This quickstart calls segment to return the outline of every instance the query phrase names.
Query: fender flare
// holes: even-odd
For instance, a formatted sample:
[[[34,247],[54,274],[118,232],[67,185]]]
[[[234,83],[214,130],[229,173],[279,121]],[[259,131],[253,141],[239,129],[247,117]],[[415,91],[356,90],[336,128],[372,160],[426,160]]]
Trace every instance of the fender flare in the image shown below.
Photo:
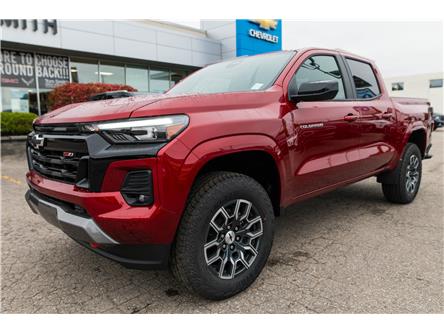
[[[425,147],[419,147],[422,153],[424,154],[426,149],[427,149],[427,140],[428,142],[427,133],[427,129],[421,121],[417,121],[412,124],[412,125],[408,127],[402,139],[402,144],[401,142],[402,151],[400,152],[399,159],[402,156],[406,146],[412,134],[417,131],[423,131],[425,134]]]
[[[416,131],[424,131],[426,136],[426,145],[427,147],[427,130],[423,123],[418,121],[409,126],[403,135],[400,147],[403,149],[399,149],[399,154],[395,160],[394,158],[394,168],[390,170],[377,175],[377,182],[387,184],[394,184],[398,178],[400,170],[398,166],[404,154],[406,146],[412,134]]]
[[[188,155],[182,165],[181,174],[187,174],[186,179],[190,179],[189,190],[195,182],[197,176],[204,166],[210,161],[216,158],[235,153],[251,151],[261,151],[269,154],[273,159],[279,174],[280,185],[282,194],[283,182],[286,177],[282,151],[276,142],[268,136],[261,134],[240,134],[212,139],[201,143],[193,148]]]

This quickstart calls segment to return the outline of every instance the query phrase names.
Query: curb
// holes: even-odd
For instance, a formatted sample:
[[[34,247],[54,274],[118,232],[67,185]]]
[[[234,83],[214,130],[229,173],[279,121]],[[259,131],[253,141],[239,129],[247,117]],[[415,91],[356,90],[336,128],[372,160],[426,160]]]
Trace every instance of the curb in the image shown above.
[[[20,135],[18,136],[0,136],[0,141],[1,143],[6,142],[15,142],[26,141],[27,139],[27,135]]]

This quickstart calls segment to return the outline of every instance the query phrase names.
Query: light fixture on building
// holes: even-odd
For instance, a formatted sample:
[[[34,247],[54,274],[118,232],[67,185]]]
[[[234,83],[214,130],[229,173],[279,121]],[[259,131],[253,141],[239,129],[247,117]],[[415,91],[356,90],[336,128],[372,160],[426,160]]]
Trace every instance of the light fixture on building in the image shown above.
[[[114,73],[108,72],[100,72],[98,73],[102,76],[110,76],[114,75]],[[96,71],[95,74],[98,74]]]

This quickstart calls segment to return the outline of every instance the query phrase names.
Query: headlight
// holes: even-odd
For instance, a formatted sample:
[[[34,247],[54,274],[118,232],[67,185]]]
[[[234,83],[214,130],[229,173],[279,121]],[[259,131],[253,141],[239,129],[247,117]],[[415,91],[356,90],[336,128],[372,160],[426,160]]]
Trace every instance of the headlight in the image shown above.
[[[83,130],[91,132],[98,132],[102,134],[107,138],[114,143],[139,143],[162,142],[169,141],[175,137],[188,126],[189,119],[187,115],[174,115],[172,116],[156,117],[140,119],[134,119],[116,122],[108,122],[84,125]]]

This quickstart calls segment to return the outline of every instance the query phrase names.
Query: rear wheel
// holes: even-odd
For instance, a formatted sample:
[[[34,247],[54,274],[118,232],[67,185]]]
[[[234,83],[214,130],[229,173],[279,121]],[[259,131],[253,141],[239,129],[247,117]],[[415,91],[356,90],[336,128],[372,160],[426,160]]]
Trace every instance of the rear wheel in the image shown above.
[[[412,143],[408,143],[406,147],[402,158],[397,167],[392,173],[389,183],[382,183],[382,190],[387,200],[391,202],[404,204],[412,202],[417,195],[420,185],[422,173],[422,156],[418,146]]]
[[[188,288],[204,297],[211,299],[222,299],[232,296],[248,287],[257,278],[264,266],[269,255],[272,246],[274,214],[270,199],[262,186],[253,179],[247,176],[230,172],[215,172],[207,175],[198,181],[192,192],[178,232],[173,255],[172,269],[178,279]]]

